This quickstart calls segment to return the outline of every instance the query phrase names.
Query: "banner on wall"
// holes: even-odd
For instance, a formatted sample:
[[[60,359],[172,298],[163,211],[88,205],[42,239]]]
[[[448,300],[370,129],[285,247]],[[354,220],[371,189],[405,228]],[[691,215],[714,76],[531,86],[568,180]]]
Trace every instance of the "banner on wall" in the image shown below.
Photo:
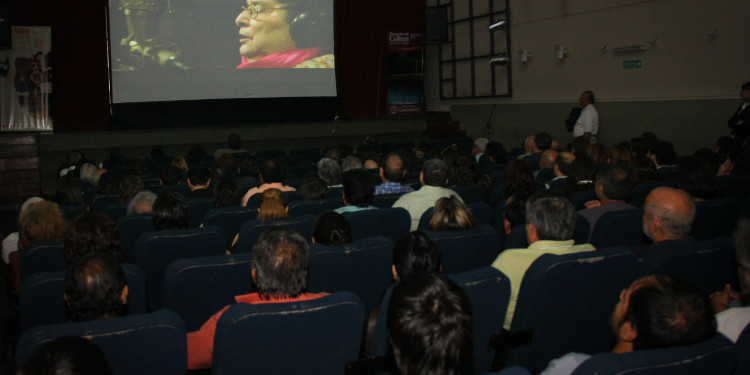
[[[53,122],[49,112],[52,97],[51,74],[51,27],[42,27],[11,26],[12,49],[0,51],[0,111],[0,131],[51,131],[53,127]]]
[[[394,117],[420,115],[424,113],[424,84],[423,69],[424,37],[422,33],[399,32],[389,32],[388,37],[387,60],[387,116]]]

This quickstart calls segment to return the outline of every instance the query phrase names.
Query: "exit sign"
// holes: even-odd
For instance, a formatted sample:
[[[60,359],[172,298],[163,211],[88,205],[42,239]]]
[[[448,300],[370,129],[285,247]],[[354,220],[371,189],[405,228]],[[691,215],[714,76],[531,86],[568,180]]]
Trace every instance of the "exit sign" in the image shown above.
[[[638,69],[642,68],[642,60],[624,60],[623,63],[623,69]]]

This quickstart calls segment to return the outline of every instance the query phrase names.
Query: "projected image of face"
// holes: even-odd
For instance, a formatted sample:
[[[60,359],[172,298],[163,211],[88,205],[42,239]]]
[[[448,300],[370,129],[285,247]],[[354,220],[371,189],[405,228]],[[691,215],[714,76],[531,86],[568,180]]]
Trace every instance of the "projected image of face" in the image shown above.
[[[282,4],[274,0],[267,0],[253,1],[249,0],[235,20],[236,25],[240,27],[240,54],[250,60],[296,48],[289,31],[289,24],[287,20],[287,4]]]

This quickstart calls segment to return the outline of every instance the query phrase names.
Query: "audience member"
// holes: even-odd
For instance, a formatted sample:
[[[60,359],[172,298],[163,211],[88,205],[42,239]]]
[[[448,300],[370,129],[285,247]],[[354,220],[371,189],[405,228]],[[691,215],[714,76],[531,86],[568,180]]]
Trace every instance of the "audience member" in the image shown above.
[[[314,223],[312,242],[330,246],[336,246],[353,242],[352,231],[350,225],[346,218],[341,214],[333,211],[329,211],[319,215]]]
[[[209,189],[211,181],[210,171],[206,166],[199,164],[191,166],[187,177],[187,181],[190,191],[189,196],[190,198],[203,197],[212,197],[213,193]]]
[[[514,159],[521,160],[531,155],[534,151],[535,143],[534,145],[534,140],[535,136],[534,135],[530,135],[525,138],[523,143],[522,144],[522,150],[523,152]]]
[[[485,149],[485,153],[488,159],[488,165],[493,164],[504,164],[507,159],[506,155],[506,151],[502,143],[495,141],[491,141],[486,145]]]
[[[309,249],[306,240],[296,232],[280,227],[276,227],[268,230],[262,234],[253,248],[252,253],[252,266],[251,277],[257,292],[234,297],[237,303],[261,304],[266,303],[285,303],[312,300],[328,295],[327,293],[306,293]],[[205,369],[211,367],[214,337],[217,322],[229,305],[213,315],[198,331],[191,332],[187,334],[188,350],[188,369]]]
[[[552,139],[550,135],[546,133],[539,133],[534,136],[534,140],[532,148],[532,153],[528,156],[522,159],[529,163],[530,167],[535,171],[540,169],[540,161],[542,152],[550,149],[551,145]]]
[[[173,165],[165,167],[161,169],[160,174],[160,185],[167,186],[180,184],[182,176],[182,173],[179,168]]]
[[[607,154],[608,150],[607,147],[599,143],[592,143],[587,147],[586,154],[598,167],[606,163],[607,163]]]
[[[638,208],[626,202],[632,191],[634,180],[631,171],[627,168],[619,164],[605,164],[599,171],[595,184],[595,190],[598,200],[586,202],[586,209],[581,210],[577,213],[582,216],[588,221],[590,233],[593,233],[599,219],[604,213],[633,209]]]
[[[355,156],[351,155],[349,155],[343,159],[341,165],[342,173],[345,173],[350,170],[357,169],[363,169],[363,165],[361,160]]]
[[[479,224],[475,219],[470,209],[454,196],[440,198],[436,202],[428,227],[430,231],[461,231],[476,228]]]
[[[665,274],[656,274],[639,279],[632,283],[629,288],[621,292],[620,299],[613,312],[611,320],[616,339],[612,353],[618,354],[669,347],[692,345],[709,339],[716,334],[716,322],[712,313],[709,301],[704,297],[699,289],[693,285]],[[592,355],[579,353],[570,353],[562,357],[552,361],[542,375],[569,375],[580,365]]]
[[[534,172],[535,174],[535,179],[538,183],[545,184],[549,181],[555,177],[555,172],[554,168],[556,163],[556,160],[559,154],[555,149],[549,149],[542,152],[539,163],[540,163],[540,169]]]
[[[420,177],[420,181],[423,186],[417,191],[405,194],[398,199],[392,206],[405,208],[409,212],[411,219],[411,230],[417,230],[420,218],[425,211],[434,205],[439,198],[446,197],[455,196],[459,201],[463,202],[456,192],[445,187],[447,183],[448,169],[448,165],[443,161],[439,159],[430,159],[425,162]]]
[[[239,206],[242,198],[243,192],[241,186],[235,178],[231,177],[224,177],[215,186],[213,190],[214,203],[216,207],[230,207]]]
[[[5,263],[8,264],[10,263],[10,254],[19,250],[19,232],[12,232],[2,240],[2,258]],[[25,215],[30,205],[39,202],[44,201],[44,199],[37,197],[31,197],[26,200],[20,207],[19,216],[17,220],[17,227],[20,229],[21,216]],[[65,224],[63,218],[63,229]]]
[[[214,158],[218,160],[223,154],[228,154],[247,153],[247,150],[241,149],[242,143],[241,137],[237,133],[233,133],[228,136],[227,143],[227,148],[217,149],[214,154]]]
[[[503,213],[503,224],[505,236],[509,236],[513,228],[519,225],[526,225],[526,210],[527,202],[532,193],[526,192],[519,192],[513,196],[509,197],[505,204],[505,207]]]
[[[182,157],[183,156],[179,156],[174,158],[171,164],[171,165],[175,167],[180,171],[181,177],[182,178],[186,177],[189,170],[188,164],[186,158]]]
[[[186,200],[180,193],[174,192],[161,192],[158,196],[152,207],[153,220],[156,230],[187,229],[189,225],[189,206]]]
[[[567,185],[567,180],[572,170],[572,164],[575,160],[575,155],[569,152],[560,152],[555,160],[554,171],[554,177],[545,184],[546,189],[555,189],[559,191],[563,191]]]
[[[154,203],[157,198],[156,194],[148,190],[144,190],[137,193],[130,201],[127,208],[126,215],[133,215],[151,213],[152,209]]]
[[[320,178],[326,182],[327,186],[332,187],[336,187],[341,186],[342,182],[342,172],[341,167],[337,161],[333,159],[328,157],[324,157],[317,163],[318,173],[319,178]]]
[[[272,159],[267,159],[262,164],[259,171],[259,175],[261,186],[252,188],[247,191],[241,200],[242,206],[247,206],[249,199],[254,195],[262,192],[268,189],[273,188],[280,190],[284,192],[291,191],[296,191],[296,189],[290,186],[283,185],[282,182],[285,171],[283,165],[278,160]]]
[[[316,176],[312,176],[305,179],[302,183],[300,188],[299,195],[301,200],[313,200],[322,199],[327,197],[327,185],[323,180]]]
[[[118,202],[121,203],[128,203],[136,194],[144,189],[144,185],[140,177],[134,175],[130,175],[122,178],[119,185]]]
[[[98,252],[103,252],[113,254],[119,262],[123,260],[123,254],[121,233],[113,220],[103,213],[97,212],[85,212],[77,217],[68,227],[64,239],[64,253],[66,265],[70,267],[87,254]]]
[[[746,218],[740,221],[734,235],[735,259],[736,259],[740,290],[735,292],[731,285],[727,285],[724,290],[711,294],[711,302],[714,313],[716,313],[717,327],[718,331],[723,334],[734,342],[736,342],[741,333],[750,323],[750,219]],[[740,306],[731,306],[736,304],[738,301]]]
[[[459,375],[472,374],[474,342],[472,313],[470,301],[462,289],[445,276],[435,272],[419,272],[403,279],[395,286],[389,302],[387,325],[388,334],[399,373],[403,375]]]
[[[585,156],[581,157],[576,156],[576,158],[571,165],[570,174],[568,175],[567,184],[565,191],[566,195],[570,197],[577,192],[594,189],[594,182],[597,171],[596,165],[592,160]]]
[[[61,206],[83,206],[83,194],[81,184],[79,180],[72,176],[66,176],[61,178],[58,182],[54,200],[57,203]]]
[[[511,295],[505,320],[504,328],[509,329],[513,317],[521,283],[527,270],[536,259],[545,254],[567,254],[594,250],[593,246],[589,244],[575,245],[572,239],[575,229],[575,209],[570,201],[564,198],[554,197],[540,197],[544,190],[532,195],[528,202],[526,214],[527,222],[527,240],[530,246],[526,249],[515,249],[503,251],[491,265],[507,275],[511,284]]]
[[[649,151],[648,155],[653,161],[657,169],[657,173],[660,175],[662,180],[669,181],[675,180],[676,170],[676,166],[674,165],[676,158],[676,152],[672,143],[665,141],[658,141],[653,143]]]
[[[636,184],[648,182],[659,181],[661,178],[658,173],[655,165],[652,159],[646,156],[642,155],[637,155],[639,156],[634,156],[633,161],[635,167],[637,171]]]
[[[486,138],[478,138],[473,142],[472,153],[474,157],[476,162],[479,163],[481,158],[484,156],[486,148],[490,140]]]
[[[103,351],[91,341],[83,337],[69,336],[63,336],[47,342],[40,346],[15,375],[113,375],[112,370]]]
[[[434,241],[421,231],[414,231],[400,237],[394,244],[392,259],[392,271],[394,279],[397,282],[404,278],[406,278],[416,272],[423,271],[442,272],[441,252],[437,245]]]
[[[533,192],[535,189],[535,184],[533,171],[528,162],[524,160],[513,160],[506,165],[505,172],[505,178],[506,196],[512,196],[519,192]]]
[[[382,183],[375,187],[375,195],[413,192],[414,190],[411,186],[403,184],[405,178],[407,173],[406,166],[401,156],[397,153],[389,153],[384,160],[383,165],[380,169],[380,176]]]
[[[630,248],[641,258],[645,257],[647,253],[658,251],[665,251],[669,249],[687,249],[695,246],[695,241],[689,236],[695,216],[695,205],[692,199],[685,191],[667,187],[657,187],[647,197],[644,205],[643,226],[644,233],[653,240],[653,245]]]
[[[376,209],[372,204],[375,194],[375,181],[373,176],[368,172],[362,169],[355,169],[343,173],[343,200],[344,206],[334,210],[339,213]]]
[[[81,257],[70,267],[65,277],[64,294],[68,315],[71,321],[88,321],[118,317],[125,315],[127,303],[128,289],[126,278],[122,269],[114,254],[107,252],[93,252]]]
[[[719,181],[716,175],[716,170],[712,168],[711,164],[704,159],[693,156],[688,156],[681,159],[677,168],[675,178],[677,183],[677,187],[685,191],[696,201],[701,201],[713,199],[717,197],[719,193]]]
[[[273,221],[287,219],[290,217],[287,197],[285,193],[278,189],[272,188],[262,191],[258,200],[258,210],[257,219],[263,221]]]

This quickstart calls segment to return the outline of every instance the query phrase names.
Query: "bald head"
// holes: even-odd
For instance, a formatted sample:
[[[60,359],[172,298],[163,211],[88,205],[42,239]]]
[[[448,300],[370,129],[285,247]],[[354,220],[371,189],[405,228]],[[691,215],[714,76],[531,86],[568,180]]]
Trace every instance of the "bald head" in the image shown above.
[[[692,228],[693,221],[695,216],[695,206],[691,197],[683,190],[666,187],[660,187],[653,190],[647,197],[644,207],[644,220],[643,224],[645,233],[656,242],[672,239],[680,239],[687,238]]]
[[[391,153],[386,156],[384,161],[384,165],[381,169],[381,179],[385,182],[401,182],[405,175],[405,166],[403,160],[399,154],[395,153]]]
[[[543,152],[540,159],[540,169],[549,168],[554,168],[556,159],[558,156],[558,152],[553,149],[548,149]]]

